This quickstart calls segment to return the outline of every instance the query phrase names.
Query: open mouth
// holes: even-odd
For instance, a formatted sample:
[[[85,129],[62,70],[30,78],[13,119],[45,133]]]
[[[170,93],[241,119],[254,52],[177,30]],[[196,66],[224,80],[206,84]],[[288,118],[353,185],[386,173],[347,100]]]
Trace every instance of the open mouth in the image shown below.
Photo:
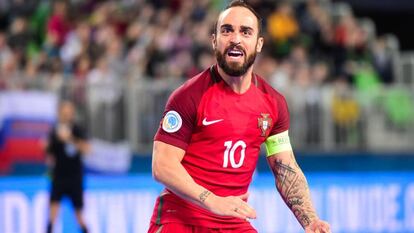
[[[227,52],[227,54],[229,57],[236,58],[242,57],[244,54],[241,50],[235,49],[229,49]]]

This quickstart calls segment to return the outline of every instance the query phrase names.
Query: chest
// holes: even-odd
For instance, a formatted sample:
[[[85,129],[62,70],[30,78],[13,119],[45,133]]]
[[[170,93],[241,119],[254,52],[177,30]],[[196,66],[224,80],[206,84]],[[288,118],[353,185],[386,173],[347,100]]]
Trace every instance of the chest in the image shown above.
[[[277,113],[275,103],[257,90],[250,90],[243,95],[239,95],[217,88],[204,96],[201,101],[197,111],[196,126],[196,132],[206,138],[223,138],[229,140],[242,139],[261,144],[269,134],[274,124],[277,120]]]

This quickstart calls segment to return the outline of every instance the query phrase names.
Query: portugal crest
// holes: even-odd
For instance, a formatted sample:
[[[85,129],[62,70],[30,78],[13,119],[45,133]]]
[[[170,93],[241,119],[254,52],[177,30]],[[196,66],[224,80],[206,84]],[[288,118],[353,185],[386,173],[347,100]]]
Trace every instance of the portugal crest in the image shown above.
[[[262,133],[261,134],[262,137],[266,136],[266,132],[272,127],[272,120],[273,119],[269,118],[269,114],[261,113],[262,118],[258,118],[258,128],[260,128]]]

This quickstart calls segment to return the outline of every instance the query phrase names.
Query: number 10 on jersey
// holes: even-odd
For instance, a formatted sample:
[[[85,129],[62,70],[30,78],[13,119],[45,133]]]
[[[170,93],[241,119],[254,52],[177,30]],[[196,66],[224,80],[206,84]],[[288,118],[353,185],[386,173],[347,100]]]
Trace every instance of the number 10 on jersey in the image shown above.
[[[242,166],[244,161],[245,156],[246,144],[243,140],[239,140],[234,143],[231,141],[226,141],[224,144],[225,148],[223,162],[223,168],[227,168],[229,164],[229,160],[232,168],[238,168]],[[235,158],[235,153],[239,146],[240,148],[241,146],[240,154],[240,158],[238,162],[239,163],[236,163]]]

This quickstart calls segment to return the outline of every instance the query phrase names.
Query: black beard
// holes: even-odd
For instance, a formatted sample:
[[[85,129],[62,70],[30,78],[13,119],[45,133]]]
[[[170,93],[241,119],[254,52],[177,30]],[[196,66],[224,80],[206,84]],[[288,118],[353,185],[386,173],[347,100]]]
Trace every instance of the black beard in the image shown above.
[[[245,56],[245,58],[243,63],[241,66],[236,64],[227,63],[225,59],[225,54],[227,54],[229,50],[235,47],[237,48],[237,46],[229,46],[229,47],[225,49],[224,53],[220,53],[220,51],[216,50],[215,49],[215,54],[219,67],[222,68],[225,73],[230,76],[240,76],[244,75],[247,71],[253,64],[255,60],[257,53],[256,51],[247,57],[247,60]],[[240,49],[241,50],[244,52],[244,50]],[[244,55],[246,56],[245,52]]]

